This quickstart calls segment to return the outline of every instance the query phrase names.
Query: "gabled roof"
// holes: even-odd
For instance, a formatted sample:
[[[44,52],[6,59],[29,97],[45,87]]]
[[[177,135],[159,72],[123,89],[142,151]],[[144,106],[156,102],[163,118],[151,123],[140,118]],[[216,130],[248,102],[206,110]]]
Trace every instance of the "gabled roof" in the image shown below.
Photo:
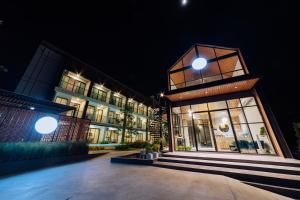
[[[176,61],[174,65],[173,65],[169,68],[168,72],[180,69],[181,68],[191,65],[191,61],[198,56],[206,58],[208,61],[223,56],[236,53],[236,54],[240,53],[238,48],[231,48],[213,45],[199,44],[195,44],[186,51],[183,56],[182,56]]]

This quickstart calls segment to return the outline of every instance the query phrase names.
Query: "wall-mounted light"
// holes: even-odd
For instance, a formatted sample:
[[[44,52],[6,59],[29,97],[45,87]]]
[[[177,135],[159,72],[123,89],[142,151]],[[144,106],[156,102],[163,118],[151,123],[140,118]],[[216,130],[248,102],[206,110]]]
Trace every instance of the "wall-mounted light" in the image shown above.
[[[48,116],[38,119],[35,123],[35,129],[38,133],[43,134],[49,134],[55,131],[58,126],[58,120],[53,117]]]
[[[198,70],[200,70],[206,67],[207,65],[207,60],[205,58],[199,57],[200,58],[196,58],[192,63],[192,65],[193,69]]]
[[[190,110],[188,112],[189,117],[192,117],[193,112]]]
[[[186,0],[182,0],[181,3],[184,7],[186,5],[188,1]]]
[[[161,99],[162,98],[164,97],[164,93],[162,91],[160,94]]]
[[[32,106],[28,108],[31,110],[35,110],[35,107]]]

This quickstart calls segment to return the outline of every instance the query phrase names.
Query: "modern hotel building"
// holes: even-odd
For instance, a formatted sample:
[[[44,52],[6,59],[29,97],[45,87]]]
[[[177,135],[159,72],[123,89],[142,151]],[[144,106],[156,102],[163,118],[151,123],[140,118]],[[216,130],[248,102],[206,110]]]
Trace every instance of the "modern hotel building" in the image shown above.
[[[239,49],[205,45],[198,45],[192,46],[168,71],[168,90],[165,95],[170,103],[168,110],[170,124],[169,135],[170,140],[169,145],[170,151],[201,151],[224,152],[235,152],[245,154],[261,154],[276,155],[284,157],[290,157],[292,156],[278,125],[269,107],[264,101],[263,94],[257,87],[261,77],[250,73],[244,61]]]
[[[25,72],[15,91],[17,93],[41,99],[45,99],[53,101],[57,103],[75,107],[75,111],[66,113],[66,115],[73,116],[79,118],[86,118],[91,120],[88,138],[89,142],[94,144],[101,143],[121,143],[122,137],[125,142],[129,142],[151,140],[151,136],[149,132],[149,128],[153,115],[153,110],[151,107],[153,100],[144,96],[82,61],[54,46],[46,42],[42,42]]]

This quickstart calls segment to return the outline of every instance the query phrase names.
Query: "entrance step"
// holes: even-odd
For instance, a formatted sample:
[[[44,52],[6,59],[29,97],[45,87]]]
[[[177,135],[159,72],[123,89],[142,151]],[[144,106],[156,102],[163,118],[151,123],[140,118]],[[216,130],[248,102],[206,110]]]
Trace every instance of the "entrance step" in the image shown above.
[[[237,154],[233,155],[229,155],[229,153],[225,156],[219,157],[219,155],[215,153],[214,154],[208,153],[207,154],[203,153],[194,153],[198,155],[196,156],[192,155],[188,155],[189,153],[185,155],[179,154],[166,153],[162,155],[165,157],[182,158],[198,160],[203,160],[222,161],[242,163],[248,163],[261,164],[272,165],[283,166],[296,167],[300,168],[300,161],[292,159],[279,159],[281,160],[275,159],[275,158],[279,158],[274,156],[274,160],[272,158],[273,156],[252,156]]]
[[[295,162],[271,161],[273,159],[259,160],[241,159],[234,158],[232,161],[228,156],[227,158],[200,156],[195,157],[191,156],[175,155],[171,155],[167,153],[162,155],[153,165],[158,167],[195,172],[222,175],[239,180],[247,184],[273,192],[290,197],[300,199],[300,168],[296,166],[300,163]]]
[[[276,173],[281,174],[296,175],[300,176],[300,167],[295,167],[276,165],[267,164],[247,163],[241,162],[236,162],[212,160],[206,160],[181,158],[167,157],[163,157],[159,158],[160,163],[161,162],[180,163],[195,165],[209,166],[218,167],[223,167],[236,169],[234,168],[257,171],[266,172]]]

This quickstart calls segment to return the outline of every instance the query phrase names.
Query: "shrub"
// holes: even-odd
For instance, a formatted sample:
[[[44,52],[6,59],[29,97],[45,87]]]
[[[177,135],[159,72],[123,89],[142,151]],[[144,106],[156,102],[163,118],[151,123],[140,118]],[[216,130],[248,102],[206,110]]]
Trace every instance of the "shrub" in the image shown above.
[[[39,159],[43,159],[62,156],[81,155],[88,154],[88,149],[89,151],[88,145],[84,142],[56,142],[52,143],[32,142],[20,142],[18,143],[0,143],[0,162],[13,161],[24,160]]]
[[[102,146],[89,146],[89,151],[98,151],[106,149]]]
[[[182,145],[178,146],[177,145],[176,150],[181,151],[189,151],[193,148],[190,146],[180,146]]]
[[[99,143],[101,144],[111,144],[109,143],[111,142],[107,141],[104,140]]]
[[[131,147],[129,145],[125,144],[121,145],[117,145],[115,148],[115,150],[123,151],[126,150],[127,150]]]
[[[160,149],[160,144],[154,144],[153,143],[152,148],[154,152],[158,152]]]
[[[146,153],[150,153],[153,152],[152,146],[149,144],[145,147]]]
[[[145,148],[149,143],[145,141],[136,141],[132,143],[127,144],[132,148]]]

